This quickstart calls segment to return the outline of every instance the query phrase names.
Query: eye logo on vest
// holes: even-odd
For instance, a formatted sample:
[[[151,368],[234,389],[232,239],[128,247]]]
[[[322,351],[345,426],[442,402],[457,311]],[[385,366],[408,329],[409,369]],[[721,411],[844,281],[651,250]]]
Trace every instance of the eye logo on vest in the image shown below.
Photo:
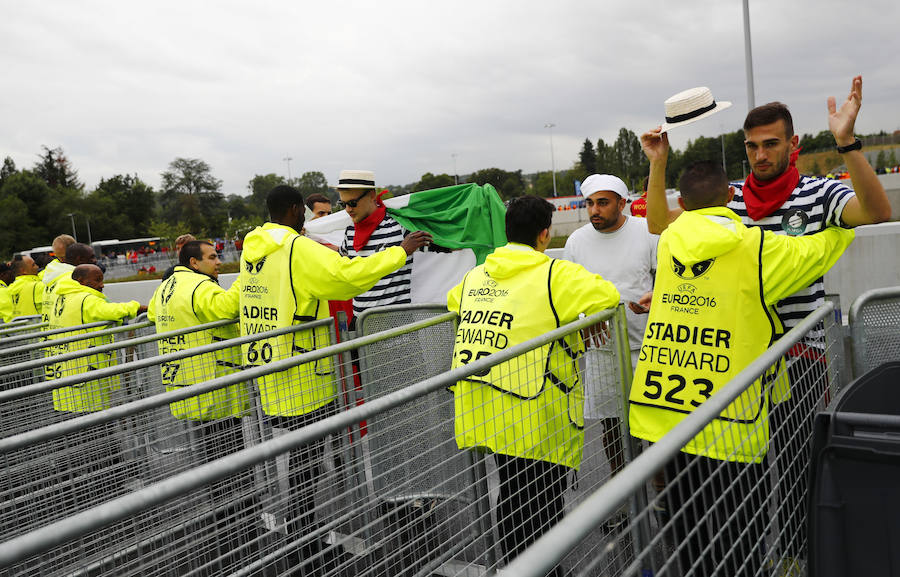
[[[673,256],[672,257],[672,266],[673,270],[678,277],[688,280],[694,279],[706,273],[715,261],[715,259],[710,259],[698,262],[690,266],[690,269]]]
[[[799,209],[791,209],[782,218],[781,226],[788,236],[799,236],[805,233],[809,219],[808,215],[803,211]]]
[[[267,258],[268,257],[264,257],[255,264],[249,261],[244,261],[245,267],[248,273],[253,274],[258,274],[262,269]]]
[[[66,295],[62,295],[57,298],[54,309],[54,314],[59,317],[63,312],[65,304],[66,299]]]

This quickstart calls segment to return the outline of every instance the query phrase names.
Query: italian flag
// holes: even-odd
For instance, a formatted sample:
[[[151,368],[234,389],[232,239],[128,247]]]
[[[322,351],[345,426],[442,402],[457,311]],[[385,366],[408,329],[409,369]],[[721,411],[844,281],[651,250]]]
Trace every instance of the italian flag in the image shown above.
[[[463,184],[404,195],[383,200],[388,213],[408,231],[422,230],[431,233],[435,245],[454,250],[450,252],[417,251],[414,256],[412,275],[412,302],[446,302],[446,292],[460,281],[467,271],[479,264],[496,248],[506,244],[505,227],[505,206],[492,185]],[[344,210],[328,216],[305,223],[306,234],[315,240],[338,246],[342,243],[345,229],[353,223]]]

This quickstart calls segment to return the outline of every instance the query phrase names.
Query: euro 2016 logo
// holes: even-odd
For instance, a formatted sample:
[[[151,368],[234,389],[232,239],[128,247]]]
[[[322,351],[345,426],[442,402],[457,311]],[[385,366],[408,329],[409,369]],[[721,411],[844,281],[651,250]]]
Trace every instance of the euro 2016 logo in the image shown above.
[[[250,261],[244,261],[244,263],[246,270],[249,274],[257,274],[261,271],[263,267],[267,257],[264,257],[254,264]]]
[[[698,262],[688,267],[673,256],[672,259],[672,266],[673,270],[678,277],[689,280],[697,278],[707,272],[716,259],[710,259]]]
[[[65,305],[66,295],[62,295],[57,298],[54,309],[54,314],[58,317],[62,315]]]
[[[171,279],[171,281],[165,290],[162,296],[162,301],[164,305],[167,304],[172,297],[173,296],[176,284],[176,278],[173,276]]]

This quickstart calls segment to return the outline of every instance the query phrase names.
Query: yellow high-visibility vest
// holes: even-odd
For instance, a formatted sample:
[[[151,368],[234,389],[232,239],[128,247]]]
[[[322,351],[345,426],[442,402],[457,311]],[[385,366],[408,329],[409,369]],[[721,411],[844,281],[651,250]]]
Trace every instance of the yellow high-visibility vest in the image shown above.
[[[19,275],[9,287],[9,291],[13,304],[13,317],[36,315],[42,312],[43,284],[39,279],[37,275]]]
[[[630,394],[630,429],[633,436],[651,441],[658,440],[768,348],[776,336],[777,319],[763,299],[759,257],[763,234],[761,229],[749,227],[736,248],[714,259],[686,268],[675,262],[664,236],[658,248],[658,266],[652,305]],[[766,453],[768,441],[768,399],[761,381],[757,381],[686,446],[685,452],[727,461],[760,462]]]
[[[159,286],[152,297],[148,311],[148,318],[155,322],[157,333],[192,327],[216,320],[236,318],[238,311],[237,292],[233,293],[234,299],[210,277],[179,264],[171,276]],[[236,372],[241,367],[241,350],[236,346],[164,363],[161,367],[162,381],[168,392]],[[226,387],[170,404],[170,410],[176,418],[202,421],[243,416],[249,409],[249,394],[244,383]],[[171,353],[230,339],[240,335],[236,324],[171,337],[158,341],[159,354]]]

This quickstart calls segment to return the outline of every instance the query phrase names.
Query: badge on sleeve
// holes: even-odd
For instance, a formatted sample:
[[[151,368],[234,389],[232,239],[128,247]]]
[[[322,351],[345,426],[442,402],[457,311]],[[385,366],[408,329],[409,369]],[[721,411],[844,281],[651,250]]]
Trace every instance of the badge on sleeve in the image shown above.
[[[809,220],[808,216],[804,211],[797,209],[793,209],[785,213],[782,219],[781,225],[786,234],[792,236],[799,236],[804,234]]]

